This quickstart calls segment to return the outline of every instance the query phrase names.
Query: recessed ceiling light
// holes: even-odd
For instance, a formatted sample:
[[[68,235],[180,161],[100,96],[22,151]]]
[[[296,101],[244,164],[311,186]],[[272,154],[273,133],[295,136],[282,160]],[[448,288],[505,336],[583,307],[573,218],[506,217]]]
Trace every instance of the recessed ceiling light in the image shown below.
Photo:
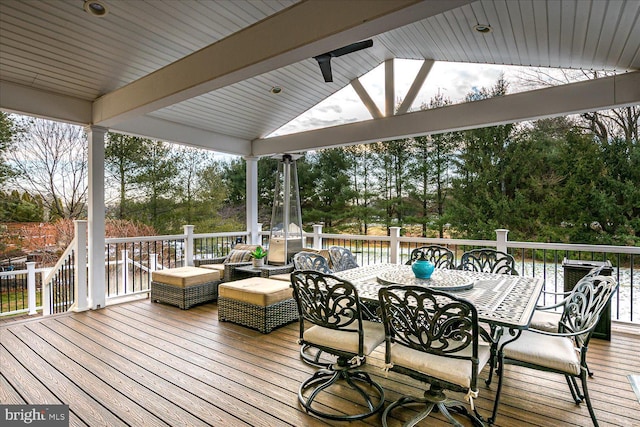
[[[103,17],[108,14],[108,9],[104,2],[100,0],[85,0],[83,7],[85,11],[93,16],[99,17]]]
[[[279,86],[273,86],[270,90],[271,93],[274,94],[280,94],[282,92],[282,88]]]
[[[478,24],[473,27],[475,31],[479,32],[484,34],[492,32],[492,27],[489,25]]]

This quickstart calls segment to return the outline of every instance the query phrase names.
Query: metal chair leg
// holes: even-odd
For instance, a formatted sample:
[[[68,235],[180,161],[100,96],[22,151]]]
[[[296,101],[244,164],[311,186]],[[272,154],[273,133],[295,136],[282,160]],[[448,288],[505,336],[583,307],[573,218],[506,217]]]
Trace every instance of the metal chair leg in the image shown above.
[[[599,425],[589,396],[587,384],[587,376],[586,376],[584,371],[583,371],[581,376],[582,388],[583,388],[584,400],[586,401],[589,412],[594,425],[594,427],[599,427]]]
[[[340,358],[335,369],[321,369],[301,384],[299,389],[298,396],[300,404],[304,407],[307,412],[322,418],[334,420],[347,421],[360,420],[369,417],[379,411],[384,406],[384,391],[380,385],[371,379],[369,375],[363,371],[349,369],[346,361]],[[366,411],[360,412],[356,414],[349,414],[329,413],[321,411],[314,406],[315,399],[321,393],[339,381],[345,384],[341,387],[353,389],[361,398],[359,404],[366,407]],[[369,394],[362,388],[360,384],[367,386],[372,390],[372,394]]]

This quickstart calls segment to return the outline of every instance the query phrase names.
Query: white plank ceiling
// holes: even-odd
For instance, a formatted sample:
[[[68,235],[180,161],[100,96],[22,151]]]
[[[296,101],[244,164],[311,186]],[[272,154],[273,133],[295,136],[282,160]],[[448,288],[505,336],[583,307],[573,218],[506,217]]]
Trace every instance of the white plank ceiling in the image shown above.
[[[146,115],[169,126],[180,126],[183,137],[164,138],[177,142],[203,146],[235,154],[250,154],[250,145],[215,145],[219,135],[249,141],[263,138],[389,58],[426,59],[441,61],[625,71],[640,70],[640,0],[481,0],[472,2],[458,1],[459,6],[417,21],[373,35],[374,47],[332,60],[334,83],[325,83],[312,56],[266,72],[151,112]],[[98,99],[210,45],[296,6],[297,0],[102,0],[110,12],[105,17],[96,18],[83,11],[83,0],[0,0],[0,83],[6,83],[0,95],[0,108],[17,111],[7,88],[14,94],[25,88],[93,103]],[[323,5],[339,15],[345,0],[323,0]],[[475,24],[491,24],[492,33],[481,34],[473,30]],[[56,119],[64,118],[52,107],[48,114],[38,113]],[[278,85],[284,92],[276,96],[270,93],[270,87]],[[301,25],[324,25],[308,17]],[[20,113],[35,114],[36,109],[20,107]],[[202,142],[202,135],[212,134],[210,142]],[[188,134],[190,129],[199,133],[197,140]],[[438,7],[446,1],[426,2]],[[135,133],[145,134],[142,124]],[[124,125],[111,129],[128,131]],[[163,137],[149,131],[150,136]]]

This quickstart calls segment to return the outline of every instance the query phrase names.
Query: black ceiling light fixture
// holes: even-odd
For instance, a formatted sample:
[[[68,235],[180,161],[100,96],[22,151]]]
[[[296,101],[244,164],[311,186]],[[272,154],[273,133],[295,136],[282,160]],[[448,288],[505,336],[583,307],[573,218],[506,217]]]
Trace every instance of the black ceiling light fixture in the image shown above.
[[[373,46],[373,40],[367,40],[351,44],[334,50],[314,57],[317,61],[320,67],[325,82],[333,82],[331,67],[331,58],[337,57],[371,47]]]

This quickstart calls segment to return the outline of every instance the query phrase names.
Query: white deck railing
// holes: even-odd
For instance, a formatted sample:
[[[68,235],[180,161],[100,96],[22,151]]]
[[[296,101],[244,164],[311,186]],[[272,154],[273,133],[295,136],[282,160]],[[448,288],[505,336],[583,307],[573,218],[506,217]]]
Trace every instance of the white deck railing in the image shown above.
[[[496,240],[421,238],[400,236],[400,227],[391,227],[389,236],[378,236],[323,233],[321,225],[315,225],[313,232],[304,234],[304,247],[325,248],[334,245],[347,247],[354,253],[360,265],[379,263],[405,263],[412,249],[427,244],[437,244],[449,247],[455,254],[457,260],[464,251],[478,247],[491,247],[513,254],[517,260],[519,273],[524,275],[543,276],[546,290],[557,292],[563,290],[563,276],[562,261],[566,258],[588,262],[609,260],[613,266],[613,274],[620,284],[620,290],[614,298],[612,305],[612,319],[640,324],[640,269],[636,266],[640,258],[640,247],[601,245],[589,245],[508,241],[508,230],[496,230]],[[246,231],[218,233],[193,233],[193,226],[184,226],[184,234],[106,239],[105,252],[106,262],[105,277],[107,301],[113,303],[124,297],[149,293],[150,289],[151,275],[154,270],[194,264],[194,259],[210,258],[224,256],[235,243],[246,240],[250,234]],[[86,266],[86,238],[75,240],[63,257],[73,251],[75,258],[72,274],[75,284],[71,297],[73,301],[72,309],[83,310],[88,308],[87,298],[90,291],[87,281]],[[35,306],[36,290],[33,270],[36,274],[44,270],[32,268],[28,274],[29,306],[16,311],[32,314],[41,308]],[[44,279],[43,310],[47,314],[52,303],[46,299],[50,293],[51,280]],[[77,220],[76,236],[86,236],[86,222]],[[50,273],[49,278],[59,273],[64,264],[62,259]],[[268,232],[259,232],[264,247],[268,247]],[[0,272],[0,277],[21,272]],[[66,267],[68,272],[61,277],[69,277],[70,268]]]

